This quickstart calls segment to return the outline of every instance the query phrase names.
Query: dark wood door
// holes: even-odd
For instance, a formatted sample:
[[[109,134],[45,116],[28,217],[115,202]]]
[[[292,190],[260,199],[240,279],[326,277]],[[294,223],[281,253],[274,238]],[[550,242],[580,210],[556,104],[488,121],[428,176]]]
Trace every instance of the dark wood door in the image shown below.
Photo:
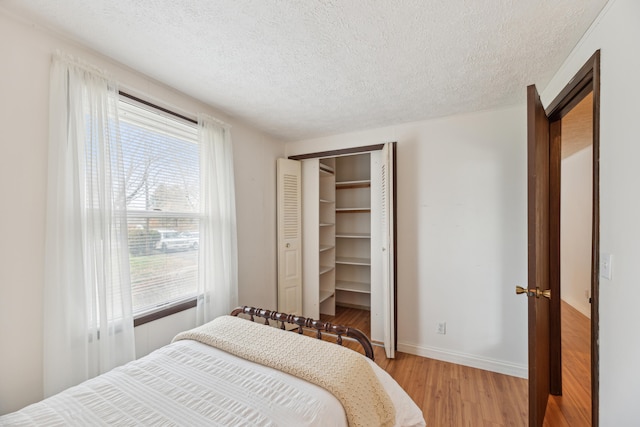
[[[549,206],[549,166],[550,140],[549,136],[550,124],[535,86],[527,87],[527,101],[528,107],[527,116],[528,138],[527,148],[528,166],[528,327],[529,365],[529,426],[534,427],[542,426],[550,390],[549,359],[549,300],[541,295],[542,291],[549,289],[549,251],[550,247],[549,230],[550,219]]]

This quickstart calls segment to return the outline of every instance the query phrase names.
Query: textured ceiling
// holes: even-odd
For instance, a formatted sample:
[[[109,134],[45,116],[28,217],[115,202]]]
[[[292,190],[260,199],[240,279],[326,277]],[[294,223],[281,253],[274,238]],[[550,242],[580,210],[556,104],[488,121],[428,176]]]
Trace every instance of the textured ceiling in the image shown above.
[[[296,140],[510,105],[524,101],[526,85],[534,83],[544,87],[605,4],[604,0],[211,0],[0,0],[0,6],[62,33],[118,61],[209,104],[282,140]]]

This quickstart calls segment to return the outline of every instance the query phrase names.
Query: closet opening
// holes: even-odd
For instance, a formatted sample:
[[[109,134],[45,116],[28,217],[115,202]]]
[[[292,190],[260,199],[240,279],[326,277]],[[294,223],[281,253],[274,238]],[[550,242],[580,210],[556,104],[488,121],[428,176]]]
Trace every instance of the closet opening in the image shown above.
[[[394,166],[395,143],[298,156],[288,158],[300,162],[302,211],[302,316],[318,318],[324,321],[354,323],[376,343],[384,346],[388,357],[393,357],[395,352],[395,297],[396,293],[395,254],[395,185]]]

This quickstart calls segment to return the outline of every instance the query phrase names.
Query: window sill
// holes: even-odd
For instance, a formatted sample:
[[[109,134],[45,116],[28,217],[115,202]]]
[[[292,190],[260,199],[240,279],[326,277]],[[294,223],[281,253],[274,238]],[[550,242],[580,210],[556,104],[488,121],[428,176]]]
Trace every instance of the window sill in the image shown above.
[[[136,327],[171,315],[197,306],[197,299],[195,296],[188,300],[184,300],[160,307],[152,311],[148,311],[135,316],[134,317],[134,327]]]

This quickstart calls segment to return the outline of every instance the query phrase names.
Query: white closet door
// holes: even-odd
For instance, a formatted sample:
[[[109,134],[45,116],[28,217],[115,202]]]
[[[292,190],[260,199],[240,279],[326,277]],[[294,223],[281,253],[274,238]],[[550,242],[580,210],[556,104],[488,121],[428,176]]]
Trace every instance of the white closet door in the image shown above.
[[[393,201],[394,197],[393,190],[393,178],[394,174],[393,169],[393,158],[394,154],[392,144],[386,143],[382,151],[381,174],[382,212],[381,210],[382,228],[382,305],[383,327],[383,340],[385,351],[387,358],[395,358],[395,297],[394,288],[395,282],[394,259],[394,222]]]
[[[386,256],[386,251],[382,251],[382,189],[381,185],[382,179],[382,150],[378,150],[370,153],[371,161],[370,171],[371,185],[371,224],[370,228],[371,232],[370,248],[371,252],[370,257],[372,261],[370,266],[371,292],[370,300],[371,304],[370,337],[374,342],[380,343],[384,343],[384,336],[383,319],[387,316],[383,316],[382,296],[383,292],[382,261],[382,255]],[[384,282],[386,287],[386,279]]]
[[[303,276],[302,296],[303,302],[303,316],[319,319],[320,313],[319,292],[320,288],[319,277],[319,266],[318,251],[320,246],[319,233],[319,181],[319,162],[317,158],[301,160],[302,178],[302,206],[303,218],[302,222],[304,240],[302,252]]]
[[[278,239],[278,311],[291,314],[302,315],[302,239],[301,220],[301,171],[300,162],[286,159],[277,159],[277,207],[278,227],[277,231]]]

